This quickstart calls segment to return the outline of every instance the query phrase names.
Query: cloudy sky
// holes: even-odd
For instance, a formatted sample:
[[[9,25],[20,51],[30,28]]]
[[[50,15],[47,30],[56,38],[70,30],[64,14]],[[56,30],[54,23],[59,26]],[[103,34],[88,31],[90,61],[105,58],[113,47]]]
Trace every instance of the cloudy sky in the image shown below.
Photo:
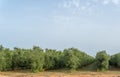
[[[13,48],[13,47],[30,48],[34,45],[41,46],[39,47],[46,48],[51,48],[55,49],[62,50],[65,48],[74,47],[87,52],[88,54],[95,55],[98,51],[102,50],[106,50],[110,54],[116,53],[120,51],[120,0],[0,0],[0,44],[1,44],[6,47]]]

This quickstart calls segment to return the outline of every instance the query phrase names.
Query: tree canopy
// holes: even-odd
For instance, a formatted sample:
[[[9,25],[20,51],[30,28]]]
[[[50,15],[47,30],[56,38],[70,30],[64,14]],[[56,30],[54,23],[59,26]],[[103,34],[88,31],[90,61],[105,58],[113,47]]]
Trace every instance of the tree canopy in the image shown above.
[[[33,72],[38,72],[46,70],[64,69],[75,70],[80,69],[94,63],[97,68],[96,70],[101,70],[99,71],[107,70],[109,69],[109,65],[110,66],[120,67],[120,53],[110,56],[105,52],[107,51],[101,51],[96,54],[96,57],[93,57],[82,51],[76,48],[68,48],[61,51],[54,49],[43,49],[38,46],[33,46],[33,48],[28,49],[18,48],[16,47],[12,50],[8,48],[6,48],[1,45],[0,46],[0,71],[20,70],[29,70]]]

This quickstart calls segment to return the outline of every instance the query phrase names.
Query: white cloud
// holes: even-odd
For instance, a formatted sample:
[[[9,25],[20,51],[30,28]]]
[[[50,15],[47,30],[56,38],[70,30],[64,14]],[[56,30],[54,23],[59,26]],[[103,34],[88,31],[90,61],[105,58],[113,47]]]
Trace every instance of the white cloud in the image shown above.
[[[60,4],[60,8],[61,7],[64,9],[68,10],[73,11],[72,14],[80,14],[80,12],[87,12],[89,14],[90,13],[91,14],[96,11],[99,7],[105,5],[107,7],[106,5],[113,5],[114,7],[119,6],[120,6],[120,0],[62,0],[64,1]]]
[[[83,0],[85,1],[81,0],[65,0],[62,5],[62,7],[67,8],[83,8],[81,6],[86,6],[84,7],[88,6],[86,7],[90,6],[89,7],[96,4],[102,4],[106,5],[110,4],[119,5],[120,4],[120,0]],[[83,5],[83,4],[84,4],[85,5]]]
[[[65,8],[69,8],[73,7],[78,8],[80,4],[80,1],[79,3],[80,0],[66,0],[65,2],[64,0],[63,7]]]
[[[110,4],[111,3],[115,5],[119,5],[120,4],[120,0],[103,0],[103,4]]]
[[[114,4],[118,5],[120,2],[120,0],[111,0]]]
[[[103,3],[104,4],[106,5],[109,4],[109,0],[104,0]]]
[[[78,12],[78,11],[84,11],[87,10],[93,6],[91,4],[90,1],[87,1],[87,0],[85,1],[86,3],[82,4],[82,0],[65,0],[61,5],[62,7],[66,9],[71,9],[74,10],[75,9]],[[96,2],[96,0],[93,0],[93,2]],[[92,1],[92,0],[91,0]],[[74,12],[75,13],[75,12]]]

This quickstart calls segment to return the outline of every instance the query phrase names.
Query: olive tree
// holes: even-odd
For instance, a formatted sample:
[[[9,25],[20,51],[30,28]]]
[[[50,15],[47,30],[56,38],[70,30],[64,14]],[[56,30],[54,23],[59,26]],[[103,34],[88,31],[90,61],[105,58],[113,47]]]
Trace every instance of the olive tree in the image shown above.
[[[97,70],[103,71],[108,70],[109,66],[109,61],[110,57],[109,56],[106,52],[107,51],[101,51],[96,54],[96,59],[97,65],[96,63],[97,67]]]

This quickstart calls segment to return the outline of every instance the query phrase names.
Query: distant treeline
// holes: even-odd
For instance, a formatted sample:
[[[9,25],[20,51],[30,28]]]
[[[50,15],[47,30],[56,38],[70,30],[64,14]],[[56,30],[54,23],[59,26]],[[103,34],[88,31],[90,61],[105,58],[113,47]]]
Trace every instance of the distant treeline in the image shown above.
[[[93,57],[89,55],[84,52],[81,51],[76,48],[72,48],[64,49],[63,51],[59,51],[52,49],[47,49],[43,50],[43,49],[37,46],[33,46],[33,48],[31,49],[24,49],[15,47],[13,50],[8,49],[10,48],[4,48],[1,44],[0,46],[0,71],[20,70],[29,70],[33,72],[36,72],[48,70],[65,69],[74,70],[81,69],[81,68],[91,64],[93,64],[95,65],[90,67],[93,68],[95,68],[95,70],[103,71],[108,70],[110,66],[120,67],[120,53],[116,54],[111,56],[106,53],[106,51],[101,51],[96,54],[96,57]]]

